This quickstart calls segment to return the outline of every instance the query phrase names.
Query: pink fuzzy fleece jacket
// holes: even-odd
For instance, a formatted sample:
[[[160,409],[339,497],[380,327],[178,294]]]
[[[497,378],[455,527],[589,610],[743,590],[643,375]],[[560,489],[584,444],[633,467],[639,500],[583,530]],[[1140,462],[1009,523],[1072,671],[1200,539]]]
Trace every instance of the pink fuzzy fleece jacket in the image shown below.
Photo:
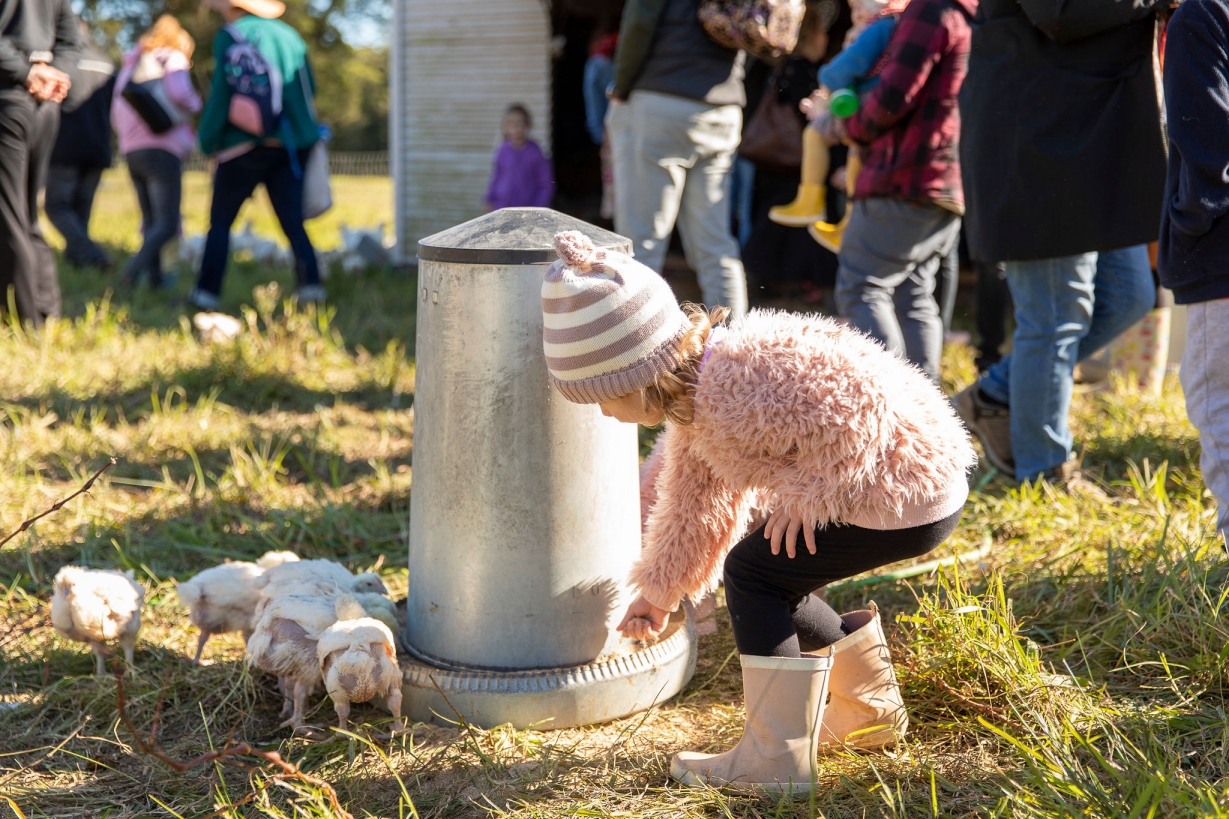
[[[977,460],[967,433],[943,393],[926,375],[860,332],[821,316],[752,311],[711,347],[696,388],[694,423],[688,427],[669,425],[642,472],[642,510],[648,510],[642,554],[630,579],[651,604],[673,611],[685,595],[696,601],[717,586],[726,552],[747,532],[753,505],[759,498],[817,525],[842,523],[883,530],[908,528],[942,520],[960,510],[968,495],[967,473]]]

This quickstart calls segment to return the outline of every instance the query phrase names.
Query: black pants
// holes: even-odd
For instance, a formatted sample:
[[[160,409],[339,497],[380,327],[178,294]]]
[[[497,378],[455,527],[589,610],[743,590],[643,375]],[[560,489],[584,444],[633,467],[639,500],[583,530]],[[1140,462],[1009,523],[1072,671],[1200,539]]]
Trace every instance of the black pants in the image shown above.
[[[175,154],[159,149],[143,149],[127,153],[126,160],[142,212],[143,245],[130,260],[124,276],[129,283],[135,284],[147,273],[150,286],[156,288],[162,285],[161,249],[179,232],[180,220],[182,177],[182,163]]]
[[[105,267],[110,263],[106,253],[89,238],[88,229],[92,207],[103,169],[98,167],[52,164],[48,172],[44,202],[44,207],[47,217],[65,239],[66,245],[64,256],[68,261],[80,266]]]
[[[799,658],[801,650],[813,651],[830,645],[846,634],[839,614],[812,593],[823,586],[891,563],[921,556],[939,546],[955,529],[963,512],[958,512],[943,520],[914,528],[886,531],[836,524],[815,531],[817,553],[811,556],[799,532],[795,558],[789,558],[783,546],[779,555],[773,555],[762,527],[742,540],[727,556],[724,567],[726,598],[738,651],[744,655],[787,657]]]
[[[229,253],[230,229],[241,207],[260,183],[264,183],[277,218],[289,242],[295,258],[297,286],[320,285],[316,255],[304,227],[303,210],[303,182],[293,174],[288,152],[281,147],[261,146],[231,160],[218,165],[215,174],[209,228],[194,300],[201,307],[214,307],[220,296]],[[298,153],[300,167],[305,167],[309,152],[301,149]]]
[[[1005,263],[1001,262],[980,262],[974,262],[977,276],[976,293],[976,328],[979,336],[976,363],[978,370],[983,372],[1002,358],[1001,348],[1006,339],[1007,320],[1012,311],[1011,295],[1007,284]]]
[[[16,309],[20,319],[38,326],[49,316],[60,314],[61,301],[54,253],[44,240],[38,220],[38,196],[45,183],[50,157],[59,124],[59,104],[39,103],[21,86],[0,87],[0,313],[8,309],[8,289],[13,288]]]

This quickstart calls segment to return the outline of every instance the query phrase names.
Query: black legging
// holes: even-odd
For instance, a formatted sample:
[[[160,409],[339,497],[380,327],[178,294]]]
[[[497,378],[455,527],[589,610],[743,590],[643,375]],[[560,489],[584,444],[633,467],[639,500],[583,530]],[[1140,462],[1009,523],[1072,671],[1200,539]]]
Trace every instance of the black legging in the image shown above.
[[[892,563],[921,556],[944,542],[959,522],[962,511],[940,521],[907,529],[883,531],[845,525],[832,525],[815,531],[817,552],[811,556],[799,532],[795,558],[789,558],[784,547],[774,557],[762,526],[738,543],[725,559],[724,574],[727,607],[731,617],[736,644],[740,654],[798,658],[802,650],[813,651],[830,645],[848,633],[838,613],[810,592],[829,584]]]

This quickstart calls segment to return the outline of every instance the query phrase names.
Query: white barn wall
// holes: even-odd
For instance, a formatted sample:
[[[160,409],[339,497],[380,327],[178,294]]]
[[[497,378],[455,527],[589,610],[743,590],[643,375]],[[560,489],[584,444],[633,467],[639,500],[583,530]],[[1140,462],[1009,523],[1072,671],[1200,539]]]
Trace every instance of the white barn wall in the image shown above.
[[[533,136],[549,154],[551,73],[549,50],[550,22],[543,0],[395,0],[395,31],[393,99],[390,145],[400,146],[393,159],[398,243],[402,262],[413,261],[419,239],[481,214],[503,110],[514,101],[526,105],[534,119]]]

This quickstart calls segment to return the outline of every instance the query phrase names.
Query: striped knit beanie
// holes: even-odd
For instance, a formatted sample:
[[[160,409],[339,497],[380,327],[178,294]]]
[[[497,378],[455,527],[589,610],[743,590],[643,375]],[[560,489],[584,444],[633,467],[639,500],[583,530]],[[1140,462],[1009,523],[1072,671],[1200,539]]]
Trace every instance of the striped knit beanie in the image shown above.
[[[673,371],[680,364],[680,341],[692,324],[678,305],[669,286],[658,274],[623,253],[596,249],[588,237],[578,231],[556,234],[555,246],[560,258],[545,271],[542,289],[544,324],[543,345],[551,381],[567,400],[577,403],[600,403],[631,394],[651,384],[658,375]]]

